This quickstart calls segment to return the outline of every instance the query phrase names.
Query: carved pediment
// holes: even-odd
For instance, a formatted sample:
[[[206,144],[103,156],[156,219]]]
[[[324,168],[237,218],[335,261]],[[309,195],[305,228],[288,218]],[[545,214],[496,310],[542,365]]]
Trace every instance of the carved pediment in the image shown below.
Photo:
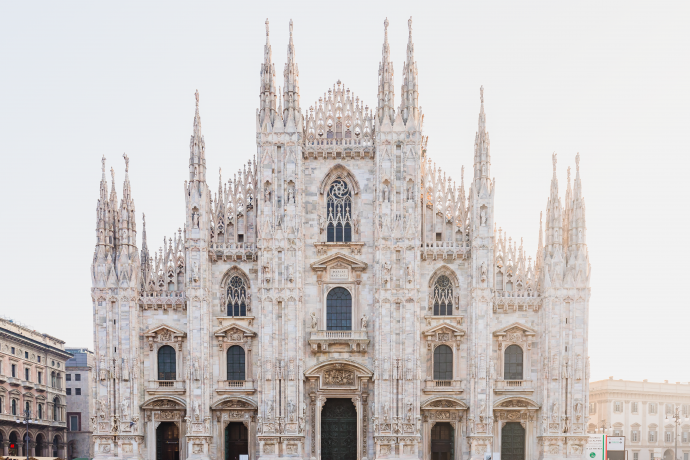
[[[211,406],[211,409],[215,410],[228,409],[249,410],[253,410],[257,409],[257,403],[250,399],[241,397],[233,396],[224,398],[218,401]]]
[[[364,366],[353,361],[335,359],[337,360],[329,360],[319,364],[304,373],[307,378],[318,378],[320,382],[320,386],[325,389],[354,388],[358,386],[358,379],[363,377],[371,379],[373,376],[373,372]]]
[[[186,332],[165,324],[161,324],[150,329],[144,332],[144,336],[149,344],[150,350],[153,350],[153,346],[154,342],[165,343],[177,343],[179,349],[181,349],[182,339],[186,336]]]
[[[255,337],[257,334],[250,329],[241,325],[234,323],[232,323],[220,329],[215,332],[214,335],[217,339],[219,343],[219,347],[222,348],[223,342],[246,342],[250,338]]]
[[[324,271],[337,265],[343,268],[348,268],[355,271],[362,271],[367,269],[368,264],[352,256],[337,252],[337,253],[323,257],[310,265],[312,269],[318,272],[320,271]]]
[[[493,335],[500,338],[517,338],[520,336],[534,337],[537,333],[534,329],[530,328],[523,324],[518,322],[515,322],[505,327],[500,329],[493,332]],[[513,341],[520,341],[518,340],[510,340]]]
[[[457,340],[461,337],[465,335],[465,331],[458,326],[453,324],[444,322],[439,324],[424,331],[423,335],[427,337],[427,340],[437,340],[442,341]]]
[[[521,397],[517,398],[513,397],[508,397],[510,398],[505,398],[494,403],[494,409],[506,409],[537,410],[541,407],[537,403],[528,398]]]
[[[166,396],[164,397],[159,397],[151,399],[147,401],[142,405],[142,409],[153,409],[184,410],[186,406],[185,402],[177,397]]]
[[[436,397],[430,398],[421,403],[421,409],[455,409],[464,410],[469,407],[462,401],[451,397],[441,396],[443,397]]]

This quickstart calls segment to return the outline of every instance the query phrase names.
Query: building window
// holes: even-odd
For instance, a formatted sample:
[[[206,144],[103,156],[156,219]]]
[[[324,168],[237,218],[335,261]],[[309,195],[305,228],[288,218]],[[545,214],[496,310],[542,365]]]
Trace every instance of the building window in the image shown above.
[[[615,401],[614,404],[614,411],[617,412],[622,412],[622,403],[619,401]]]
[[[635,430],[632,430],[631,433],[631,441],[634,442],[638,442],[639,440],[639,431]]]
[[[590,414],[594,414],[596,411],[596,403],[590,403],[589,406],[589,412]]]
[[[25,414],[31,413],[30,412],[30,404],[27,400],[27,402],[25,402]]]
[[[337,287],[329,291],[327,298],[327,330],[352,330],[352,298],[350,292],[346,289],[341,287]]]
[[[351,192],[347,183],[341,179],[336,179],[330,186],[327,197],[327,242],[351,242],[352,207],[352,203]]]
[[[71,388],[67,388],[66,391],[66,395],[71,395]]]
[[[25,351],[25,359],[29,359],[29,355],[28,351]]]
[[[30,369],[26,368],[25,369],[25,379],[26,381],[30,381]]]
[[[51,375],[51,387],[55,388],[57,385],[56,373],[54,372],[52,372]]]
[[[66,374],[66,381],[71,381],[71,374]]]
[[[41,363],[41,356],[37,356],[37,359],[38,363]]]
[[[434,360],[433,364],[434,370],[434,380],[453,380],[453,357],[452,350],[446,345],[439,345],[434,351]]]
[[[42,384],[42,373],[43,372],[39,371],[37,373],[37,379],[39,384]]]
[[[636,402],[632,402],[631,405],[631,412],[633,413],[637,413],[638,411],[638,403]]]
[[[613,436],[622,436],[622,431],[620,430],[614,430],[613,432]]]
[[[684,405],[682,405],[681,409],[683,417],[687,418],[688,416],[689,410],[687,409],[690,407],[686,404]]]
[[[639,452],[634,452],[633,455],[633,460],[639,460]]]
[[[53,415],[53,420],[56,421],[60,421],[60,401],[58,397],[55,397],[53,401],[53,408],[54,406]]]
[[[665,413],[668,415],[672,415],[674,412],[673,404],[666,404],[665,407]]]
[[[14,355],[15,355],[15,347],[11,347],[11,354]]]
[[[650,450],[650,460],[654,460],[655,456],[654,455],[654,451],[652,450]]]
[[[504,380],[523,380],[523,350],[517,345],[511,345],[506,348],[504,356]]]
[[[240,346],[236,345],[231,347],[227,351],[227,380],[241,381],[245,381],[245,350]]]
[[[13,415],[17,415],[17,400],[13,399],[11,401],[11,414]]]
[[[16,364],[12,364],[11,367],[11,375],[12,377],[16,377]]]
[[[75,381],[81,381],[81,374],[75,374]]]
[[[656,403],[649,403],[649,413],[652,414],[656,414],[657,412]]]
[[[453,288],[450,279],[445,275],[440,275],[434,283],[433,299],[434,303],[434,315],[452,315],[452,310]]]
[[[38,419],[43,419],[43,404],[38,404],[38,409],[37,411],[38,415]]]
[[[75,395],[81,395],[81,388],[75,388]]]
[[[167,345],[160,348],[158,352],[158,380],[176,380],[176,354],[174,349],[170,346]]]
[[[649,433],[648,441],[651,442],[656,442],[657,438],[657,432],[653,430],[650,430]]]
[[[682,442],[685,443],[689,442],[689,432],[687,431],[683,431],[682,434]]]
[[[669,431],[666,431],[665,434],[665,442],[673,442],[673,433]]]
[[[79,431],[78,422],[78,416],[74,415],[70,415],[69,420],[69,431]]]
[[[246,285],[243,279],[239,276],[235,275],[229,281],[227,289],[227,297],[228,301],[227,306],[227,316],[236,317],[242,317],[246,316]]]
[[[689,456],[690,454],[686,452],[686,453],[683,454],[683,460],[689,460]]]

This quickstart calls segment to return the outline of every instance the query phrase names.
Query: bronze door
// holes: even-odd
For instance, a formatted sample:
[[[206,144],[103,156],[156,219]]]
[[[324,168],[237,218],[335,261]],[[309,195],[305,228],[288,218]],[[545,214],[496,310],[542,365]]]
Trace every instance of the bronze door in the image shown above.
[[[525,430],[519,422],[508,422],[502,427],[501,442],[501,460],[525,460]]]
[[[158,427],[156,431],[156,444],[157,460],[179,460],[179,431],[177,426],[171,422],[163,422]]]
[[[431,460],[453,460],[453,439],[454,431],[451,425],[446,422],[441,423],[436,423],[431,430]]]
[[[234,422],[227,425],[225,432],[225,460],[239,460],[239,455],[248,455],[248,431],[244,424],[240,422]]]
[[[355,407],[350,399],[327,399],[321,413],[321,460],[357,460],[357,415]]]

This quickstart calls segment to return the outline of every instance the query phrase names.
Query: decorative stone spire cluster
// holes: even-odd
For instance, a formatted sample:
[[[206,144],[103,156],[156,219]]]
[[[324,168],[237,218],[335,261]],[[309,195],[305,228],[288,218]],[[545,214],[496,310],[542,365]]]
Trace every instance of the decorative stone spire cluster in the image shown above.
[[[276,99],[275,76],[275,68],[272,62],[272,53],[269,35],[269,22],[266,18],[266,43],[264,47],[264,61],[261,66],[260,104],[259,115],[259,125],[264,128],[268,122],[272,127],[274,122],[276,113]]]
[[[295,57],[295,48],[293,40],[293,22],[291,19],[289,27],[290,30],[287,61],[285,65],[283,93],[284,105],[282,111],[283,120],[286,131],[290,132],[302,127],[301,119],[299,87],[299,72]]]
[[[484,110],[484,91],[483,86],[480,89],[480,111],[478,119],[478,130],[475,137],[474,158],[474,181],[473,186],[476,194],[481,195],[483,192],[490,193],[492,186],[490,178],[490,166],[491,162],[490,153],[490,145],[489,134],[486,128],[486,116]]]
[[[382,49],[382,60],[379,67],[378,100],[377,117],[379,124],[386,122],[393,124],[395,120],[394,97],[394,73],[393,64],[390,59],[390,47],[388,41],[388,27],[389,23],[387,17],[384,23],[384,41]]]
[[[401,112],[404,123],[407,124],[409,119],[413,119],[416,123],[419,117],[418,96],[418,76],[417,65],[414,56],[414,44],[412,40],[412,18],[410,17],[408,24],[409,34],[407,48],[406,61],[403,67],[403,82],[401,92]]]

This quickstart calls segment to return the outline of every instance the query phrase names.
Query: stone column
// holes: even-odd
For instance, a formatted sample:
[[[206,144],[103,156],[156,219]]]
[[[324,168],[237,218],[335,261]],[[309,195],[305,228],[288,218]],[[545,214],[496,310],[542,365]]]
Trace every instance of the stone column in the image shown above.
[[[2,441],[2,446],[3,456],[7,457],[9,454],[8,449],[9,451],[9,441],[4,441],[3,443]]]

